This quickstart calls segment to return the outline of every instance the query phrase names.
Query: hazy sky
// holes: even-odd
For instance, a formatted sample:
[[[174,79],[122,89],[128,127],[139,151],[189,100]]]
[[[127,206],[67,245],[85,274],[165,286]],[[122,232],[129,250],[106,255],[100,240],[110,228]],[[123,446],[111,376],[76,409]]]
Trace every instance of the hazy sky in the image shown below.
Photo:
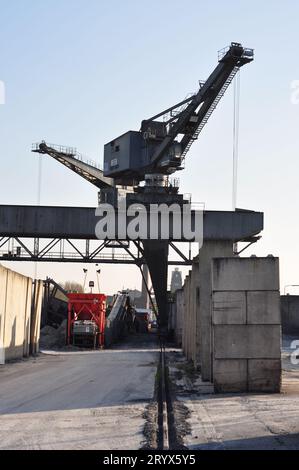
[[[150,0],[0,0],[0,79],[6,86],[6,105],[0,105],[0,204],[37,204],[38,157],[30,152],[31,143],[44,139],[50,142],[74,146],[95,160],[102,161],[103,145],[129,129],[139,129],[141,120],[150,116],[184,98],[186,94],[197,89],[199,79],[206,79],[217,63],[217,51],[234,40],[255,49],[255,61],[241,70],[240,138],[237,207],[265,211],[265,227],[262,240],[246,253],[280,256],[282,285],[299,283],[299,222],[297,217],[299,168],[298,145],[299,106],[291,103],[291,83],[299,78],[298,40],[299,2],[292,0],[244,1]],[[231,210],[232,195],[232,146],[233,94],[231,89],[223,99],[198,140],[188,154],[185,170],[179,174],[182,192],[192,193],[193,201],[204,202],[207,209]],[[41,205],[96,206],[97,189],[45,155],[42,162],[42,180]],[[124,286],[139,287],[140,279],[136,267],[104,266],[102,270],[102,289],[111,293]],[[71,279],[82,281],[82,265],[39,264],[38,272],[41,277],[49,275],[58,280]],[[9,267],[32,276],[34,266],[23,263],[12,263]]]

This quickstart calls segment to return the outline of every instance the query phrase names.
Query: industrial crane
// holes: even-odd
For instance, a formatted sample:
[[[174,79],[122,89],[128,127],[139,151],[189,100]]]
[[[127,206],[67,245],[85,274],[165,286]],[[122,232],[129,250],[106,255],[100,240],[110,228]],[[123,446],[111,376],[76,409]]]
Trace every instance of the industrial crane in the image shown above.
[[[218,65],[205,82],[201,82],[198,91],[176,104],[148,119],[143,120],[139,131],[129,131],[111,141],[104,146],[104,166],[103,170],[92,163],[84,161],[76,149],[56,146],[48,144],[44,141],[34,145],[32,151],[51,156],[93,184],[100,189],[100,201],[117,205],[119,197],[124,190],[127,204],[132,203],[164,202],[168,204],[175,202],[182,204],[186,203],[182,195],[178,195],[178,185],[169,183],[169,176],[184,167],[185,158],[192,144],[196,140],[238,71],[244,65],[252,61],[254,57],[253,49],[244,48],[240,43],[233,42],[230,46],[218,52]],[[143,240],[143,255],[149,269],[159,312],[160,331],[167,331],[167,275],[169,242],[164,240]]]
[[[85,162],[76,149],[47,144],[44,141],[33,146],[33,152],[48,154],[83,177],[106,193],[117,186],[136,188],[141,181],[147,180],[147,175],[162,175],[158,180],[167,180],[167,176],[183,168],[185,158],[192,144],[197,138],[238,71],[243,65],[252,61],[254,54],[253,49],[244,48],[241,44],[232,42],[230,46],[218,52],[218,64],[207,80],[200,83],[199,91],[180,102],[159,113],[151,118],[143,120],[139,131],[129,131],[111,141],[104,146],[104,171],[91,162]]]

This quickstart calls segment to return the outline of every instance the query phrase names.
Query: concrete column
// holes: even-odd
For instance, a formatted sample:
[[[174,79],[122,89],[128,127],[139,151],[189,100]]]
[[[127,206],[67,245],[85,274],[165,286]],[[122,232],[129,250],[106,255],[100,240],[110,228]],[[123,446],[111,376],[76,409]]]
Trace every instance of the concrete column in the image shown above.
[[[0,264],[0,365],[5,363],[5,335],[4,337],[5,327],[6,298],[7,292],[7,275],[8,271],[3,267]]]
[[[190,327],[190,291],[191,275],[191,271],[189,271],[189,275],[186,277],[185,284],[185,335],[185,339],[184,352],[188,360],[191,358],[190,341],[191,334]]]
[[[194,283],[194,272],[192,269],[192,274],[190,280],[190,304],[189,309],[190,321],[189,325],[190,339],[189,337],[190,345],[190,358],[194,363],[195,347],[195,340],[196,336],[195,325],[195,317],[194,313],[195,313]]]
[[[185,312],[186,318],[185,322],[186,326],[185,347],[185,354],[188,359],[189,357],[189,337],[190,333],[189,328],[190,327],[189,322],[190,315],[189,307],[190,309],[189,300],[189,288],[190,276],[188,275],[186,279],[185,290],[186,290],[185,299]]]
[[[187,281],[188,277],[185,278],[185,279],[183,291],[183,322],[182,341],[182,348],[185,355],[187,355],[186,350],[187,352],[187,326],[188,328],[187,321],[187,297],[188,299],[187,292]]]
[[[192,329],[193,339],[192,346],[193,352],[192,357],[194,364],[195,368],[199,367],[200,363],[199,358],[200,357],[199,352],[199,346],[200,342],[199,335],[200,333],[198,311],[198,299],[199,277],[199,266],[197,261],[192,267],[192,303],[193,301],[192,310],[192,315],[193,319],[192,324]]]
[[[192,280],[193,276],[192,274],[192,270],[190,270],[189,273],[188,295],[188,310],[189,314],[188,339],[188,353],[189,351],[188,358],[190,360],[192,360],[192,348],[193,334],[192,327],[193,329],[192,314]]]
[[[233,245],[232,241],[209,240],[204,242],[202,247],[199,251],[198,262],[198,289],[197,318],[199,337],[199,354],[201,365],[202,380],[207,381],[211,381],[212,377],[212,360],[211,331],[211,298],[212,290],[211,267],[212,258],[229,257],[233,256]]]
[[[279,259],[270,256],[262,258],[222,258],[213,260],[212,284],[213,356],[213,380],[216,392],[279,392],[281,381],[281,331],[279,281]]]
[[[175,329],[176,341],[178,345],[178,346],[182,347],[182,329],[183,325],[184,307],[183,302],[184,304],[184,292],[182,287],[180,290],[176,291],[176,322]]]

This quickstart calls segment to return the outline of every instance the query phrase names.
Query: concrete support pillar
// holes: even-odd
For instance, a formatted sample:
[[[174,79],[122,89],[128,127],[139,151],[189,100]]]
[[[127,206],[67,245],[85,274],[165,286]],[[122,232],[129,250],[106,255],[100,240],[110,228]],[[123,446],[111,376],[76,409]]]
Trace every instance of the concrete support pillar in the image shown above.
[[[190,338],[191,334],[190,329],[190,288],[191,274],[191,270],[185,280],[184,291],[184,332],[183,336],[184,340],[183,344],[183,348],[186,358],[189,359],[191,358],[190,351]]]
[[[175,313],[176,313],[174,325],[175,333],[175,338],[176,342],[179,347],[182,347],[183,342],[183,338],[182,336],[183,332],[184,316],[184,289],[182,288],[178,290],[177,290],[175,294]]]
[[[192,274],[192,270],[190,270],[189,273],[188,295],[188,308],[189,316],[188,325],[189,323],[188,332],[188,359],[192,361],[192,344],[193,334],[192,327],[193,329],[192,308],[192,280],[193,276]]]
[[[214,387],[216,392],[279,392],[281,383],[281,329],[279,283],[279,259],[272,256],[261,258],[238,258],[240,257],[214,259],[212,270],[212,284],[213,374]]]
[[[205,381],[211,381],[212,377],[212,357],[211,334],[211,300],[212,290],[211,263],[213,258],[225,257],[229,257],[233,256],[233,245],[232,241],[218,240],[211,240],[207,241],[204,241],[203,245],[199,252],[198,261],[198,292],[197,315],[199,351],[197,357],[198,362],[200,359],[202,378]]]
[[[194,287],[195,281],[194,270],[192,270],[192,274],[190,277],[190,290],[189,288],[190,303],[189,307],[190,313],[189,330],[190,334],[189,338],[190,358],[194,363],[195,351],[196,329],[196,325],[195,304]]]
[[[197,316],[198,304],[197,298],[198,298],[197,291],[198,293],[199,275],[199,268],[197,262],[192,265],[192,271],[189,272],[188,281],[186,284],[186,288],[188,292],[188,304],[186,310],[186,320],[188,335],[187,339],[186,350],[188,350],[188,355],[187,357],[193,361],[195,367],[199,366],[198,365],[198,350],[197,350],[199,341],[198,336],[198,328],[197,324],[198,320]]]
[[[198,310],[199,308],[199,294],[198,296],[199,288],[199,266],[197,262],[193,264],[192,269],[192,314],[193,318],[192,323],[192,333],[193,337],[192,344],[192,359],[194,363],[194,367],[197,368],[200,366],[200,357],[199,350],[200,340],[199,333],[200,335],[199,320]]]
[[[189,274],[186,280],[186,298],[185,296],[186,308],[185,312],[186,314],[186,341],[185,345],[186,351],[186,355],[187,359],[190,359],[190,297],[189,292],[190,278],[190,274]]]
[[[183,351],[185,354],[186,356],[186,341],[187,327],[186,318],[187,314],[186,303],[186,286],[187,278],[185,278],[183,289],[183,293],[182,312],[182,347]]]

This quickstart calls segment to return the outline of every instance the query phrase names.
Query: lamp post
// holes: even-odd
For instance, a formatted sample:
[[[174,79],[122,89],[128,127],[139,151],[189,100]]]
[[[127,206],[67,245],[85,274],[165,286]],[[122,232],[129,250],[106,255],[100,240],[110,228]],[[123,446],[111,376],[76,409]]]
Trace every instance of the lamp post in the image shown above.
[[[88,271],[87,269],[83,268],[84,276],[83,291],[84,292],[85,292],[85,288],[87,275]]]
[[[99,294],[100,292],[100,284],[99,279],[101,271],[101,269],[97,269],[99,270],[96,270],[97,276],[98,290]]]

